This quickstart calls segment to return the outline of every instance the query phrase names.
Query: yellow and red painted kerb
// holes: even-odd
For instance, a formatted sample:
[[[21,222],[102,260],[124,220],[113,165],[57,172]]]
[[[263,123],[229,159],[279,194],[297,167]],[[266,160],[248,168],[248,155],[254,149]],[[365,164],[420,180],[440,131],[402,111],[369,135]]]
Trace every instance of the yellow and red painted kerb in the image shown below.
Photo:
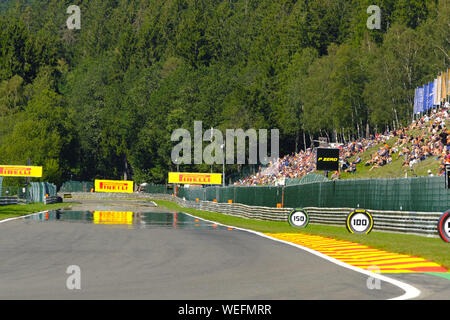
[[[438,264],[422,258],[401,254],[391,253],[383,250],[371,248],[364,245],[342,240],[338,240],[315,235],[311,235],[295,233],[281,233],[271,234],[267,233],[268,236],[278,239],[294,243],[314,250],[348,264],[357,267],[367,270],[383,273],[401,273],[448,272],[445,268]]]

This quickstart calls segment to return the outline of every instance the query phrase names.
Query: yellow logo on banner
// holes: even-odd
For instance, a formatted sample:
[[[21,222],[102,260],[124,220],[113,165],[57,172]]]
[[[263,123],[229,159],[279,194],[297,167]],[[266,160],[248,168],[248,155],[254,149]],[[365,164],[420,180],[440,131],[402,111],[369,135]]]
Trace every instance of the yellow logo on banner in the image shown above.
[[[95,180],[95,191],[98,192],[103,192],[124,193],[133,193],[133,181],[125,181],[105,180]]]
[[[9,165],[0,165],[0,176],[19,177],[42,177],[42,174],[43,170],[41,166],[29,166]]]
[[[133,222],[133,212],[128,212],[108,211],[95,211],[93,215],[93,222],[96,224],[132,224]]]
[[[320,157],[319,159],[318,157],[318,161],[322,161],[329,162],[329,161],[334,162],[338,161],[338,158],[324,158]]]
[[[222,184],[222,174],[204,173],[196,173],[174,172],[169,172],[169,183],[182,184]]]

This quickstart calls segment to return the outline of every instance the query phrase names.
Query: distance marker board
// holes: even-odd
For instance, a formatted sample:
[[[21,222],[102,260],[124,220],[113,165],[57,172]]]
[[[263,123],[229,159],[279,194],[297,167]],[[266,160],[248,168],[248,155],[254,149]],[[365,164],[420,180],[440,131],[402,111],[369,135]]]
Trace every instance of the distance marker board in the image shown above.
[[[370,233],[373,227],[373,219],[371,214],[367,210],[361,209],[356,209],[348,214],[346,221],[346,225],[349,232],[357,234],[366,234]]]
[[[309,216],[306,210],[300,209],[294,209],[289,213],[289,217],[288,220],[290,225],[294,227],[304,228],[305,227],[309,224]]]
[[[440,236],[445,242],[450,243],[450,210],[444,212],[442,216],[440,218],[438,222],[438,231]]]

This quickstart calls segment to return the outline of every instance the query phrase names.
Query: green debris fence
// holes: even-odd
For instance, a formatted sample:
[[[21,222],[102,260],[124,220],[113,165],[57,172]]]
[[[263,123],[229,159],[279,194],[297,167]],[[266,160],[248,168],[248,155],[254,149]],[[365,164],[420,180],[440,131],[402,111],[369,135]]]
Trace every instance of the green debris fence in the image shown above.
[[[356,207],[375,210],[442,212],[450,209],[450,189],[445,189],[445,177],[422,177],[387,179],[362,179],[329,181],[305,183],[297,185],[275,186],[240,186],[193,188],[178,188],[177,196],[189,200],[211,201],[215,200],[220,203],[225,203],[230,200],[234,203],[240,203],[253,206],[259,206],[276,207],[278,203],[286,207],[324,207],[329,208]],[[145,192],[152,193],[173,193],[164,186],[158,187],[154,186]]]

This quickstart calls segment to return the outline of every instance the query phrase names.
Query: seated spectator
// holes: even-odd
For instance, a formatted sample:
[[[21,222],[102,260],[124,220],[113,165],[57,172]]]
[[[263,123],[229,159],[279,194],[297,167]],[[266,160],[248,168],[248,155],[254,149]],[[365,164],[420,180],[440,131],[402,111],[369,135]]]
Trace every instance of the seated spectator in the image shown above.
[[[353,173],[356,172],[356,164],[357,163],[353,162],[348,169],[345,170],[345,172]]]
[[[347,161],[349,160],[345,160],[342,165],[341,168],[343,170],[345,170],[349,168],[350,166],[349,162]]]
[[[331,180],[335,180],[339,179],[339,172],[337,171],[335,171],[331,177]]]
[[[409,126],[388,132],[371,134],[366,138],[348,142],[339,147],[340,151],[341,167],[345,172],[355,172],[357,164],[362,162],[360,154],[379,144],[381,146],[371,154],[369,159],[363,164],[366,166],[372,166],[370,170],[392,163],[394,154],[403,158],[402,167],[408,167],[412,168],[415,164],[432,156],[436,161],[440,161],[439,174],[443,174],[445,164],[450,164],[450,131],[447,131],[446,122],[449,118],[448,108],[450,105],[438,111],[434,109],[431,114],[412,121]],[[254,185],[263,184],[272,184],[284,177],[299,178],[315,171],[315,150],[308,147],[307,151],[289,154],[270,163],[268,168],[260,169],[258,173],[241,180],[236,184]],[[396,137],[396,141],[389,146],[387,142],[391,137]],[[350,165],[349,161],[351,157],[356,158]],[[413,136],[411,130],[415,130]]]

